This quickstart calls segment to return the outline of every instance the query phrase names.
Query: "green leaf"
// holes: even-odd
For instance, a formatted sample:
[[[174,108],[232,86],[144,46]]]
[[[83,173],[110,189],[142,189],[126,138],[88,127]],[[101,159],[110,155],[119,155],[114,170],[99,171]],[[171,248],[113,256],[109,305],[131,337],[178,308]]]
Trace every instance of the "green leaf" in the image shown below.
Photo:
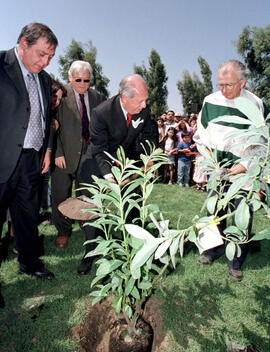
[[[180,257],[183,258],[184,250],[184,238],[185,238],[184,234],[183,234],[180,239],[179,245],[179,249]],[[195,235],[196,237],[196,234]]]
[[[230,225],[232,226],[228,226],[223,232],[225,235],[234,234],[238,236],[242,236],[242,234],[241,230],[239,230],[236,226]]]
[[[125,289],[125,294],[128,295],[129,295],[132,290],[134,286],[135,280],[133,277],[130,277],[130,278],[127,285]]]
[[[126,224],[125,227],[128,232],[133,236],[139,239],[146,240],[150,240],[155,238],[147,231],[141,227],[137,225],[131,224]]]
[[[213,196],[207,199],[207,209],[210,214],[214,214],[217,200],[218,200],[218,196],[216,195],[214,196]]]
[[[263,230],[254,235],[254,236],[250,239],[254,241],[261,240],[265,239],[270,240],[270,228],[267,228]]]
[[[231,186],[229,188],[226,194],[225,193],[225,198],[230,200],[246,183],[247,182],[249,177],[246,175],[242,175],[244,176],[239,177],[239,179],[233,182]]]
[[[131,268],[131,273],[133,278],[136,279],[140,279],[141,273],[140,267],[136,268]]]
[[[129,318],[131,318],[133,315],[133,311],[131,307],[127,304],[126,303],[124,310],[128,317]]]
[[[112,305],[115,309],[117,315],[119,315],[121,311],[121,308],[123,296],[121,296],[117,297],[113,302]]]
[[[169,247],[171,245],[172,239],[169,239],[167,240],[160,244],[160,245],[157,249],[155,253],[155,259],[158,259],[162,257]]]
[[[233,242],[229,242],[226,247],[226,257],[231,261],[232,261],[235,255],[236,247],[235,243]]]
[[[154,239],[150,240],[146,240],[144,245],[135,256],[131,264],[131,270],[132,272],[136,269],[141,267],[148,259],[154,252],[160,243],[164,241],[164,238],[157,238],[151,237]],[[134,277],[133,273],[132,276]]]
[[[136,299],[140,299],[140,295],[138,290],[136,286],[134,286],[132,292],[131,290],[131,295]]]
[[[236,243],[237,255],[238,259],[240,257],[242,252],[241,247],[237,244]]]
[[[238,97],[234,100],[236,108],[242,112],[242,113],[248,117],[250,121],[252,121],[255,126],[258,127],[263,125],[263,119],[262,114],[256,105],[250,100],[246,98],[240,97]]]
[[[190,242],[194,242],[195,244],[196,240],[196,234],[193,228],[189,233],[188,238],[188,239]]]
[[[106,297],[104,296],[99,296],[95,297],[92,301],[92,305],[94,305],[100,301],[104,298]]]
[[[152,283],[149,281],[143,281],[139,283],[138,286],[140,289],[148,290],[148,289],[152,288]]]
[[[105,285],[102,289],[100,293],[101,294],[99,295],[106,296],[108,291],[111,289],[112,285],[112,283],[109,283]]]
[[[105,276],[120,266],[123,262],[124,261],[120,260],[116,259],[116,260],[109,261],[107,260],[103,260],[103,261],[99,266],[96,272],[96,275],[99,276]]]
[[[143,246],[144,242],[144,241],[138,238],[136,238],[132,236],[130,236],[129,242],[130,246],[136,250],[138,250]]]
[[[235,220],[236,226],[243,230],[247,229],[249,222],[250,217],[249,206],[246,204],[245,199],[242,199],[242,200],[236,210],[235,216]]]
[[[175,238],[174,238],[171,245],[170,246],[170,255],[172,263],[174,268],[176,267],[175,260],[175,255],[177,252],[178,247],[180,238],[180,236],[179,236]]]

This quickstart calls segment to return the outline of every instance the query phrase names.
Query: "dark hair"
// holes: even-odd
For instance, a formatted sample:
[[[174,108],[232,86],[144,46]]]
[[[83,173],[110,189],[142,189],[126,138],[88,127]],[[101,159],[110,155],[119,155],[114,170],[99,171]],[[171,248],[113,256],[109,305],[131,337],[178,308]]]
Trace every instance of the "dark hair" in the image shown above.
[[[178,140],[176,135],[176,131],[174,127],[169,127],[163,140],[161,143],[160,147],[163,149],[165,148],[165,143],[169,136],[168,137],[168,132],[171,130],[175,131],[174,132],[174,136],[173,134],[172,138],[174,142],[174,148],[177,144]]]
[[[56,48],[58,44],[58,41],[55,35],[48,26],[45,25],[40,23],[31,23],[23,27],[17,41],[18,45],[20,41],[23,36],[26,40],[29,46],[30,46],[36,43],[36,42],[39,38],[44,37],[46,38],[48,42]]]
[[[170,112],[174,113],[172,114],[175,115],[175,112],[172,110],[168,110],[167,113],[168,114]]]
[[[190,137],[190,134],[187,132],[182,132],[182,136],[181,134],[182,140],[184,137],[188,137],[186,136]]]
[[[54,94],[60,89],[62,90],[63,94],[62,96],[66,96],[67,92],[64,86],[59,81],[52,79],[52,93]]]

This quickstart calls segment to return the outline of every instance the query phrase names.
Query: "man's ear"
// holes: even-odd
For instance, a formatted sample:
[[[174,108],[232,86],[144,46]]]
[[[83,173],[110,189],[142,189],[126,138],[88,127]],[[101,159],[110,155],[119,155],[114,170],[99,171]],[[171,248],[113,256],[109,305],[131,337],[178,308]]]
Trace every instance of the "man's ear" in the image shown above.
[[[22,37],[19,42],[19,46],[24,50],[28,48],[29,46],[27,41],[25,37]]]
[[[243,79],[241,82],[241,89],[243,89],[244,88],[246,83],[246,79]]]

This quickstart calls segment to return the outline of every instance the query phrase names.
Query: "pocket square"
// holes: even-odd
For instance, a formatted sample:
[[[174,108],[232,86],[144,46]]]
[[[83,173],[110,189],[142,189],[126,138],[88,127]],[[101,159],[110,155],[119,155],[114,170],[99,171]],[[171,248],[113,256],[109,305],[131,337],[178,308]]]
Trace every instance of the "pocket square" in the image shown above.
[[[132,123],[133,128],[136,129],[139,125],[139,124],[143,123],[143,119],[139,118],[137,120],[133,120],[131,121]]]

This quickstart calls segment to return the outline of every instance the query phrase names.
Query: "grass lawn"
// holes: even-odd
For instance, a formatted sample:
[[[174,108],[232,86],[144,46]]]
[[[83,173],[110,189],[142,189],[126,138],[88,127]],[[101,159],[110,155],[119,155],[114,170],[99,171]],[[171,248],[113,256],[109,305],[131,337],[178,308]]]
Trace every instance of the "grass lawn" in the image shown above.
[[[254,243],[243,266],[244,278],[241,284],[228,279],[226,259],[221,258],[208,268],[197,266],[198,250],[191,244],[187,244],[184,258],[178,261],[177,269],[163,279],[154,296],[160,301],[164,329],[168,338],[168,352],[226,352],[225,340],[226,336],[232,341],[241,345],[253,345],[261,352],[270,352],[270,241],[262,241],[258,243]],[[40,226],[40,233],[45,235],[45,255],[43,259],[48,269],[54,272],[56,278],[51,281],[36,280],[26,275],[17,275],[18,263],[15,255],[10,251],[8,259],[1,266],[0,280],[2,284],[2,292],[6,302],[6,308],[0,311],[0,352],[58,352],[77,351],[77,342],[72,340],[68,333],[69,328],[82,323],[89,300],[90,282],[94,269],[86,277],[78,277],[76,272],[77,266],[84,252],[83,248],[84,234],[76,223],[67,249],[58,249],[55,245],[56,231],[54,226]],[[195,214],[199,212],[206,195],[195,190],[180,188],[176,185],[156,184],[151,200],[159,205],[166,218],[170,219],[172,226],[176,226],[179,219],[181,227],[187,227]],[[269,225],[269,221],[259,211],[255,218],[253,230],[260,230]]]

